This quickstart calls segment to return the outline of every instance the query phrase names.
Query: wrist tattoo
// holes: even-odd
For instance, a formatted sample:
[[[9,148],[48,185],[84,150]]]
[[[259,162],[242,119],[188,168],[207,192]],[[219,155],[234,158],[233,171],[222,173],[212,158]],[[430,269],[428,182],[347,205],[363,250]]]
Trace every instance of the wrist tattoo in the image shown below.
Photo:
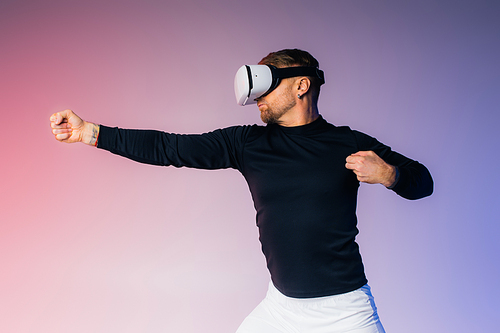
[[[97,146],[97,144],[99,133],[99,125],[95,124],[92,124],[92,132],[89,144],[95,146]]]

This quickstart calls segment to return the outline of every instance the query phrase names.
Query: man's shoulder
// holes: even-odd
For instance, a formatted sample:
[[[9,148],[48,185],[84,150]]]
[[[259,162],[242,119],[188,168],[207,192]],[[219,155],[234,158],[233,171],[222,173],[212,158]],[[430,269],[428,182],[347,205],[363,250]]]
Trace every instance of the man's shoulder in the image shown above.
[[[339,134],[344,134],[353,135],[353,134],[358,131],[352,129],[350,126],[346,125],[336,125],[327,121],[328,120],[324,119],[325,127],[326,128],[331,131],[335,132]]]
[[[247,141],[250,136],[259,131],[266,128],[264,126],[254,125],[234,125],[230,126],[217,129],[207,134],[215,135],[222,138],[226,141],[231,141],[243,143]]]
[[[330,127],[330,129],[339,133],[353,135],[351,136],[360,137],[371,137],[371,136],[359,130],[355,129],[354,129],[348,125],[335,125],[325,120],[326,124]]]
[[[247,135],[252,132],[257,131],[263,131],[267,127],[255,124],[244,124],[242,125],[234,125],[222,128],[215,130],[218,131],[228,133],[238,134],[243,135]]]

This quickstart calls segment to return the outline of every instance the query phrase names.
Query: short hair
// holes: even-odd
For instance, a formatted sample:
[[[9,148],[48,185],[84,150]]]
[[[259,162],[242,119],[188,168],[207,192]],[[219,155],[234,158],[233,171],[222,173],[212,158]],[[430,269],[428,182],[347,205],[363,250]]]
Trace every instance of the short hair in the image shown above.
[[[298,49],[284,49],[279,51],[273,52],[270,53],[259,62],[259,64],[264,65],[272,65],[278,68],[290,67],[299,66],[314,67],[319,68],[319,63],[309,52]],[[315,77],[308,77],[311,81],[311,86],[313,95],[315,98],[316,102],[319,96],[320,88],[321,84],[319,79]]]
[[[314,67],[319,68],[319,63],[309,52],[298,49],[285,49],[279,51],[270,53],[259,62],[259,64],[271,65],[275,66],[279,68],[297,66],[301,66]]]

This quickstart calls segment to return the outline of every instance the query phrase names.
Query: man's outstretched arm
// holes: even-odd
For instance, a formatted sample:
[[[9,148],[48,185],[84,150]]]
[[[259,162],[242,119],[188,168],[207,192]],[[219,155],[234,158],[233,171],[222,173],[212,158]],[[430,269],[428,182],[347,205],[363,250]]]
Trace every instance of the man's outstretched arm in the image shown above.
[[[98,124],[84,121],[71,110],[66,110],[52,114],[50,120],[52,131],[55,136],[56,140],[67,143],[81,142],[89,145],[96,146],[100,128]]]
[[[241,168],[241,151],[251,126],[235,126],[206,133],[186,135],[153,130],[127,129],[113,128],[84,121],[71,110],[65,110],[53,114],[50,118],[52,131],[58,141],[70,143],[81,142],[92,145],[138,162],[155,165],[182,167],[189,167],[203,169]]]

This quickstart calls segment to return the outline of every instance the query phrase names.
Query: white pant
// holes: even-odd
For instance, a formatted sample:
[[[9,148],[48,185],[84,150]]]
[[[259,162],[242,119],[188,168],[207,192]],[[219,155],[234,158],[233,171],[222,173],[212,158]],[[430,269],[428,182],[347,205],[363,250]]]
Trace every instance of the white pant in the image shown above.
[[[370,287],[366,285],[354,291],[343,294],[316,298],[293,298],[285,296],[270,283],[266,297],[241,324],[236,333],[342,333],[346,332],[353,333],[386,333],[380,322]]]

